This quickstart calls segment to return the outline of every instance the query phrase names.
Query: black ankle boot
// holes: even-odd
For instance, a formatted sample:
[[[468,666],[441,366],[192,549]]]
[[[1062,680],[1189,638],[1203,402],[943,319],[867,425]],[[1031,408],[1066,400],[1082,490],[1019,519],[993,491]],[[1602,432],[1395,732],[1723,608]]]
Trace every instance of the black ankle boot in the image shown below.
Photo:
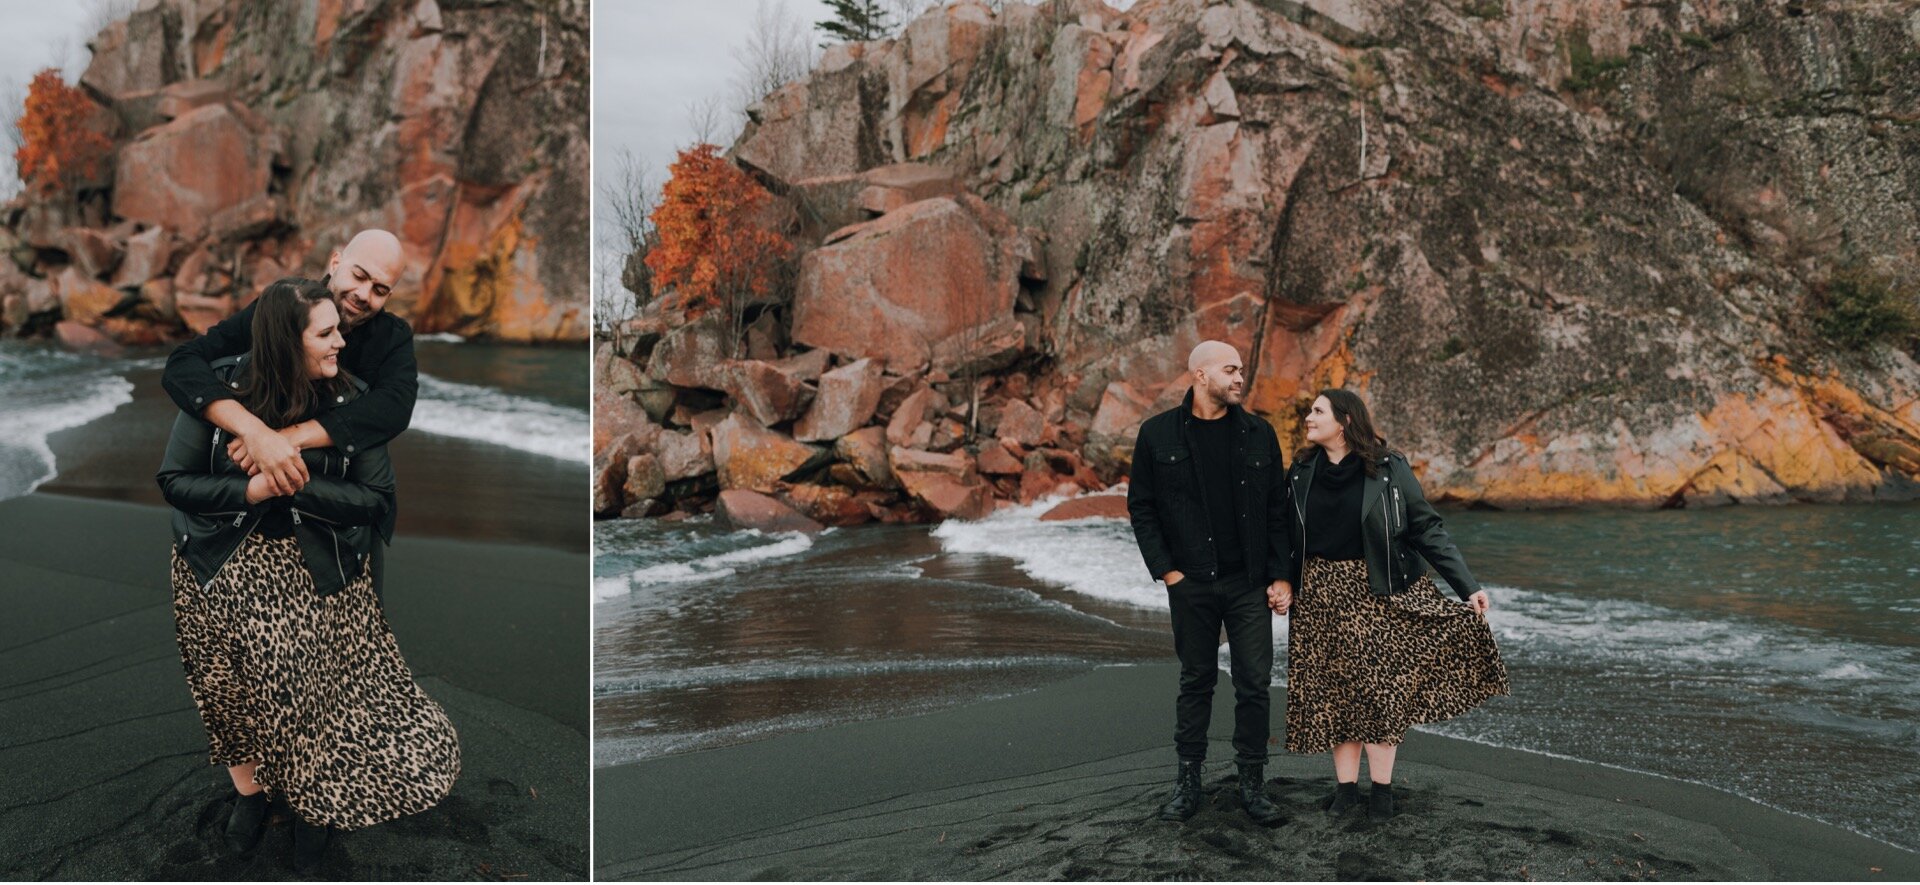
[[[224,832],[227,847],[235,854],[243,855],[252,850],[258,842],[264,830],[269,802],[266,792],[262,790],[249,795],[237,796]]]
[[[1326,801],[1324,806],[1329,814],[1337,816],[1361,804],[1361,798],[1357,782],[1337,782],[1336,789]]]
[[[1168,801],[1159,808],[1158,817],[1163,820],[1185,820],[1191,818],[1200,808],[1204,800],[1204,791],[1202,781],[1202,761],[1183,761],[1179,762],[1174,792]]]
[[[307,823],[296,816],[293,825],[293,844],[292,866],[295,871],[309,871],[318,866],[322,860],[332,831],[330,826],[317,826]]]
[[[1369,794],[1369,817],[1375,820],[1382,820],[1392,817],[1395,813],[1395,807],[1391,784],[1385,783],[1373,782]]]
[[[1238,763],[1238,789],[1243,808],[1251,819],[1263,826],[1274,826],[1286,821],[1287,817],[1265,793],[1264,765],[1255,763]]]

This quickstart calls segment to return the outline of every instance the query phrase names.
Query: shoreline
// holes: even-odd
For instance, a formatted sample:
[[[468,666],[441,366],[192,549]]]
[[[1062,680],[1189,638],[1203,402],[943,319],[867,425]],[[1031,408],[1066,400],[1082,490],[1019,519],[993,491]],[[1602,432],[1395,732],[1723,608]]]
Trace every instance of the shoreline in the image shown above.
[[[824,878],[1097,878],[1195,876],[1210,878],[1618,878],[1644,875],[1635,860],[1659,878],[1902,879],[1920,878],[1920,855],[1856,833],[1706,786],[1647,773],[1412,731],[1395,774],[1404,814],[1382,825],[1330,820],[1311,804],[1331,786],[1328,757],[1278,754],[1269,759],[1270,791],[1294,819],[1268,834],[1247,822],[1230,790],[1231,691],[1223,680],[1214,704],[1208,810],[1185,824],[1149,820],[1172,780],[1168,709],[1178,669],[1169,664],[1109,666],[1023,694],[915,716],[867,721],[597,769],[596,875],[608,878],[746,878],[801,874]]]
[[[400,491],[396,540],[419,538],[499,543],[531,543],[582,555],[590,549],[585,464],[476,439],[437,435],[415,426],[389,444]],[[53,456],[53,474],[28,493],[165,506],[153,477],[177,410],[160,386],[158,364],[120,371],[133,388],[130,400],[87,422],[48,433],[44,443]],[[451,355],[437,355],[462,383],[498,381],[481,373],[492,370],[486,360],[498,354],[476,352],[458,357],[475,365],[453,365]],[[549,365],[536,368],[558,375],[571,369]]]
[[[0,599],[10,613],[0,627],[0,768],[9,773],[9,803],[0,806],[0,877],[111,880],[296,878],[287,864],[288,826],[274,825],[252,857],[230,858],[220,843],[221,816],[231,791],[223,770],[208,765],[206,737],[181,673],[167,588],[164,508],[37,492],[0,503]],[[589,606],[579,587],[588,570],[587,556],[535,545],[407,537],[389,550],[383,608],[415,677],[452,719],[461,736],[463,773],[446,801],[425,812],[341,836],[317,874],[321,878],[446,879],[522,875],[535,879],[580,879],[588,875],[588,703],[583,694],[552,691],[554,685],[586,685],[589,661],[583,642]]]

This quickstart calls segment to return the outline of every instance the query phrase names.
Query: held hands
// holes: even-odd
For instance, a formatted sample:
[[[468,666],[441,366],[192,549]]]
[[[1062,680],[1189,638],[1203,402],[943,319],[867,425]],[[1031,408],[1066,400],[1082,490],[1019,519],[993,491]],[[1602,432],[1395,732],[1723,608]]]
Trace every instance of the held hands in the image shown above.
[[[271,488],[269,478],[264,474],[255,474],[250,476],[246,487],[245,498],[249,505],[254,505],[270,498],[279,496]]]
[[[1267,598],[1270,607],[1276,615],[1287,615],[1292,601],[1293,589],[1289,581],[1282,580],[1275,580],[1267,590]]]
[[[1490,609],[1490,599],[1486,591],[1482,590],[1471,595],[1466,601],[1476,614],[1484,618]]]
[[[288,431],[263,430],[257,433],[236,437],[228,443],[228,453],[231,459],[250,474],[248,497],[252,500],[255,483],[264,479],[265,498],[292,494],[302,489],[309,479],[309,473]]]

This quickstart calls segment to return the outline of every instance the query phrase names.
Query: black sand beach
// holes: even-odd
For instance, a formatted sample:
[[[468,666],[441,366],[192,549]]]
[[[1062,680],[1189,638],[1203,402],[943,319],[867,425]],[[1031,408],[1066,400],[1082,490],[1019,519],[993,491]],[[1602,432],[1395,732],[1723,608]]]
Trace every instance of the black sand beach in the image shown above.
[[[1028,693],[919,716],[852,723],[745,744],[598,769],[595,818],[596,876],[609,879],[1036,879],[1230,879],[1905,880],[1920,877],[1920,855],[1700,785],[1420,733],[1410,733],[1395,771],[1402,815],[1376,826],[1361,817],[1330,819],[1316,807],[1331,785],[1329,757],[1275,755],[1267,770],[1272,793],[1294,817],[1270,832],[1246,820],[1231,789],[1230,691],[1224,678],[1214,705],[1213,748],[1207,774],[1211,806],[1183,825],[1150,819],[1172,780],[1173,762],[1168,742],[1177,671],[1171,665],[1111,666]]]
[[[0,680],[0,765],[10,789],[0,803],[0,877],[75,879],[288,879],[289,828],[275,825],[250,859],[231,858],[221,846],[219,828],[231,789],[224,771],[207,765],[205,735],[187,690],[176,650],[166,577],[165,510],[140,504],[35,494],[0,503]],[[463,773],[448,801],[426,813],[339,837],[318,879],[580,879],[587,874],[588,753],[586,556],[542,547],[402,536],[389,551],[384,608],[420,684],[446,709],[462,737]]]

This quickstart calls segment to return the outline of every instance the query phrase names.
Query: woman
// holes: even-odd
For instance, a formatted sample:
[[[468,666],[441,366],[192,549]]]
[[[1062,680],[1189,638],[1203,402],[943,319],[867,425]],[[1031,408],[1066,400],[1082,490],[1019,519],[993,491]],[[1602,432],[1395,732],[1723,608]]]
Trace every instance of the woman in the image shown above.
[[[1391,779],[1397,749],[1410,725],[1446,720],[1510,690],[1507,675],[1484,617],[1490,605],[1401,454],[1389,450],[1376,433],[1363,400],[1345,389],[1321,390],[1305,420],[1307,444],[1295,457],[1286,488],[1292,579],[1270,591],[1270,605],[1289,619],[1286,745],[1293,754],[1332,750],[1337,784],[1327,808],[1337,814],[1359,804],[1358,777],[1363,747],[1373,784],[1368,800],[1370,816],[1383,819],[1394,814]],[[1432,564],[1466,605],[1445,600],[1420,560]]]
[[[395,505],[391,469],[383,446],[346,456],[334,449],[303,452],[311,479],[293,495],[274,497],[263,476],[250,476],[227,456],[224,434],[193,414],[177,416],[158,481],[173,511],[172,580],[177,633],[187,680],[210,739],[212,762],[227,767],[237,794],[225,833],[237,853],[250,851],[263,833],[269,794],[281,800],[294,813],[294,867],[305,870],[318,863],[332,829],[353,830],[431,807],[448,793],[460,769],[457,736],[443,711],[416,686],[372,593],[368,567],[378,521]],[[258,298],[249,353],[213,364],[244,406],[275,428],[299,423],[357,396],[365,386],[339,370],[339,313],[323,284],[283,278]]]

